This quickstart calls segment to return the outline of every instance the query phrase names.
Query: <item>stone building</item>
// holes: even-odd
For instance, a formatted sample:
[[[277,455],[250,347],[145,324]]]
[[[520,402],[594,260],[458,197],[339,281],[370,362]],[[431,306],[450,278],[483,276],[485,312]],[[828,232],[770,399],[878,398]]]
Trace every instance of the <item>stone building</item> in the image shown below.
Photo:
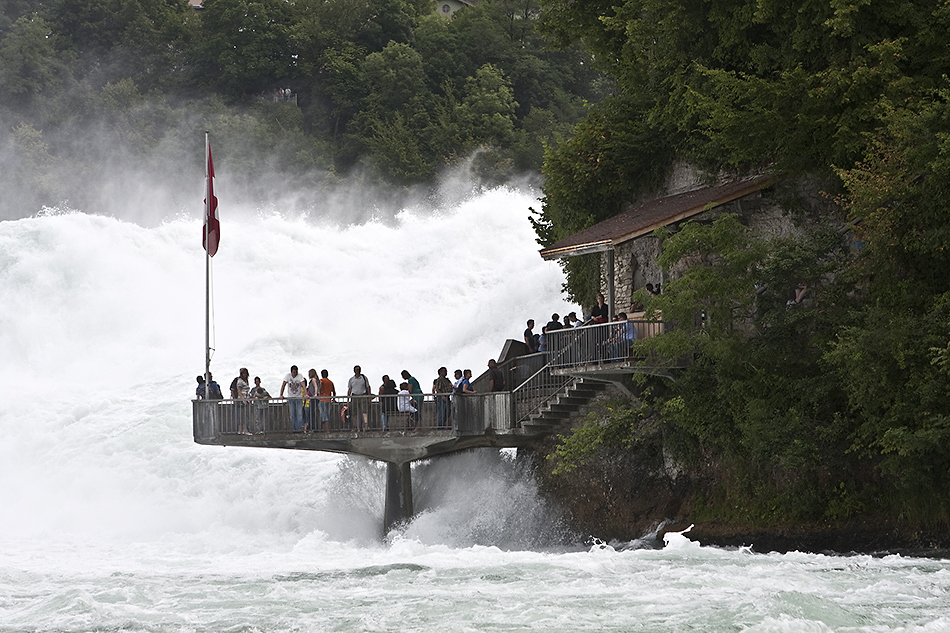
[[[786,236],[802,233],[801,225],[787,208],[789,199],[801,200],[808,187],[798,186],[771,175],[760,175],[703,186],[697,182],[695,173],[680,169],[668,185],[668,189],[679,192],[633,205],[624,212],[561,240],[540,251],[542,258],[549,260],[595,253],[601,253],[602,289],[610,306],[612,320],[614,310],[631,312],[632,294],[652,282],[654,287],[663,285],[669,275],[677,275],[679,271],[664,271],[656,263],[661,251],[659,240],[652,233],[659,227],[675,228],[687,220],[711,221],[723,214],[734,213],[740,216],[742,222],[759,235]],[[813,200],[812,206],[823,204],[821,200]],[[778,183],[783,185],[780,193]]]

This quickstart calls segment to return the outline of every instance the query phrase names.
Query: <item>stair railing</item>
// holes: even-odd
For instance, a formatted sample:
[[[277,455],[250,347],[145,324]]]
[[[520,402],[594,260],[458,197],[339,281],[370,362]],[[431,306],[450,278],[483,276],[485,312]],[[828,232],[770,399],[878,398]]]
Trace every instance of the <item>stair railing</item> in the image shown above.
[[[525,381],[512,390],[514,412],[513,417],[518,425],[523,427],[523,423],[541,410],[543,406],[559,395],[563,393],[578,380],[575,376],[563,375],[556,375],[551,373],[550,368],[557,365],[565,351],[564,349],[551,353],[543,353],[539,355],[547,358],[547,362]]]

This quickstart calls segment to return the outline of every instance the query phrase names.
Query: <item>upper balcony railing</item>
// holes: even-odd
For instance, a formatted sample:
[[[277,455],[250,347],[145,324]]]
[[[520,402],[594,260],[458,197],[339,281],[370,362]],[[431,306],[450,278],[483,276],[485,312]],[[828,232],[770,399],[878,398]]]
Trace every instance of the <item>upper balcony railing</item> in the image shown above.
[[[633,353],[634,342],[664,333],[665,324],[661,321],[628,320],[559,330],[546,333],[548,366],[552,368],[562,368],[634,360],[638,360]]]

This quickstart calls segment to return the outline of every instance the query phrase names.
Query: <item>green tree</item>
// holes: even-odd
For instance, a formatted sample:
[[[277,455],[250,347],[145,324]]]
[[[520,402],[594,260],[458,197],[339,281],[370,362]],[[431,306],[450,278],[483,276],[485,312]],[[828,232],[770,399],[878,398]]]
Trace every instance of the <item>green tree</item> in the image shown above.
[[[840,375],[822,359],[829,344],[836,336],[838,323],[851,307],[848,281],[835,275],[843,261],[851,260],[847,244],[838,230],[820,226],[797,238],[764,238],[755,236],[733,216],[724,216],[708,224],[689,222],[678,232],[664,235],[661,265],[683,273],[665,284],[662,296],[641,296],[649,311],[658,310],[670,329],[662,336],[637,342],[644,357],[692,359],[676,380],[648,400],[660,412],[667,448],[692,467],[694,474],[713,478],[712,494],[721,518],[766,523],[778,520],[839,520],[873,502],[872,476],[864,476],[876,463],[851,452],[852,420],[841,414],[849,409]],[[806,284],[810,293],[804,302],[787,306],[787,299],[799,284]],[[844,501],[840,490],[854,491]]]
[[[531,218],[541,244],[546,246],[621,212],[626,204],[659,187],[671,168],[674,154],[671,143],[672,135],[651,125],[641,104],[618,95],[607,99],[591,110],[587,118],[576,126],[573,137],[549,150],[545,158],[542,210],[538,218]],[[599,263],[595,256],[573,257],[562,264],[567,276],[565,288],[571,300],[581,304],[592,304],[599,289]]]
[[[55,49],[53,32],[48,22],[34,15],[21,17],[12,26],[0,42],[0,95],[23,105],[30,102],[33,97],[49,92],[59,85],[64,66]]]
[[[473,137],[479,142],[506,146],[512,141],[514,132],[514,113],[517,105],[514,100],[511,85],[502,71],[489,63],[478,69],[473,77],[466,82],[466,90],[462,105],[461,117],[470,129]]]
[[[294,50],[292,46],[293,6],[282,0],[204,0],[200,28],[202,44],[199,50],[205,67],[203,74],[206,80],[235,96],[254,94],[266,89],[277,87],[294,75]]]
[[[431,176],[436,163],[424,148],[422,134],[432,121],[429,107],[434,97],[427,91],[421,55],[407,44],[392,42],[381,51],[368,55],[362,67],[362,77],[367,93],[363,108],[356,121],[357,132],[365,146],[372,150],[377,166],[391,178],[415,181]]]
[[[156,77],[172,69],[182,72],[188,31],[187,22],[194,12],[185,0],[50,0],[47,17],[57,35],[64,40],[64,45],[78,53],[85,69],[101,73],[113,80],[115,73],[122,76],[134,74],[138,81],[155,81]]]
[[[950,257],[946,245],[950,235],[950,209],[946,206],[950,168],[947,153],[950,134],[950,109],[946,91],[940,91],[928,102],[890,110],[885,133],[878,135],[867,149],[865,157],[852,168],[839,171],[848,192],[843,200],[856,224],[864,246],[853,272],[856,290],[864,300],[828,350],[827,359],[842,376],[855,422],[855,451],[884,455],[883,470],[902,484],[896,496],[905,514],[931,520],[950,521],[950,502],[943,493],[950,482],[950,376],[934,365],[934,351],[946,348],[950,336]]]

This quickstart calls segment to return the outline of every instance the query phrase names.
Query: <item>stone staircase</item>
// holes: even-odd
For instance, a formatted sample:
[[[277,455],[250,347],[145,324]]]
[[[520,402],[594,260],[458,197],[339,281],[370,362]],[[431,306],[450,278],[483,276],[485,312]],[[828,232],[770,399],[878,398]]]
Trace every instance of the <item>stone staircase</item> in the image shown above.
[[[555,396],[550,400],[536,413],[522,423],[523,434],[534,435],[545,435],[555,433],[575,414],[582,408],[586,406],[607,387],[607,383],[598,381],[587,380],[582,378],[577,380],[562,393]]]

